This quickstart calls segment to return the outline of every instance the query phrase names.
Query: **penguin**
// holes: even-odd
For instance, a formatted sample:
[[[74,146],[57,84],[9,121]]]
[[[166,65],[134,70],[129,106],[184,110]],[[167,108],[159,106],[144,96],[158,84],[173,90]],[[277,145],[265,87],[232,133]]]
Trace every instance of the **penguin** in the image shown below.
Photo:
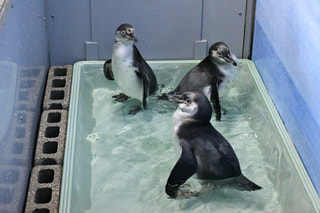
[[[178,188],[189,178],[195,174],[197,178],[205,182],[216,181],[227,182],[229,187],[235,188],[239,190],[252,191],[261,189],[261,187],[251,181],[242,174],[239,162],[235,152],[229,142],[211,125],[210,121],[212,114],[212,108],[210,102],[202,92],[195,91],[193,92],[185,92],[180,95],[169,95],[169,100],[178,104],[178,108],[173,115],[173,136],[177,153],[180,157],[169,175],[165,188],[165,192],[172,198],[176,198],[183,195],[183,191]]]
[[[231,54],[229,47],[223,42],[216,42],[209,48],[209,52],[208,56],[204,59],[197,65],[190,70],[182,79],[176,88],[168,94],[181,94],[187,91],[198,91],[202,92],[212,101],[216,117],[216,120],[221,121],[221,109],[219,95],[223,95],[227,88],[230,87],[237,77],[238,73],[237,64],[238,59],[232,52]],[[162,95],[161,99],[165,99],[165,95]]]
[[[115,33],[115,42],[113,48],[112,58],[104,63],[104,73],[106,78],[110,80],[114,79],[121,90],[126,96],[140,100],[142,103],[143,108],[146,108],[146,101],[147,97],[151,95],[156,91],[157,87],[157,80],[155,75],[152,69],[146,62],[135,45],[137,41],[135,34],[135,30],[132,25],[128,24],[121,24],[117,29]],[[120,94],[120,96],[115,96],[116,98],[124,96]]]

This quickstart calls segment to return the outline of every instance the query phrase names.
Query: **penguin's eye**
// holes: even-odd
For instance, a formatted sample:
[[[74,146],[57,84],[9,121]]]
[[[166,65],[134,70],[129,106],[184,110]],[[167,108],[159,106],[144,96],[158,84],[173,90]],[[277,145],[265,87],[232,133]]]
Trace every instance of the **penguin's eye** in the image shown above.
[[[216,51],[212,51],[211,54],[213,56],[220,56],[222,54],[220,52]]]
[[[124,35],[127,33],[125,31],[121,31],[121,34]]]
[[[191,104],[191,100],[188,98],[186,98],[185,101],[187,104]]]
[[[217,52],[218,56],[222,56],[223,55],[222,52],[219,51]]]

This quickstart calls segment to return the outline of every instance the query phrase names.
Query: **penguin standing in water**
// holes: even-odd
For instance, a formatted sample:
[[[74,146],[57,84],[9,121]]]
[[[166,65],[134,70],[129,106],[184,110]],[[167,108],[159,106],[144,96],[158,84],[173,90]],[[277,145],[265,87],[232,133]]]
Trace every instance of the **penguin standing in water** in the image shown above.
[[[176,150],[180,157],[171,172],[166,184],[165,191],[169,196],[174,198],[179,197],[183,197],[185,193],[191,193],[178,189],[184,182],[193,175],[196,174],[198,178],[209,182],[219,180],[225,185],[235,188],[239,190],[252,191],[261,189],[262,188],[245,177],[241,171],[238,159],[233,149],[227,140],[211,125],[210,121],[212,114],[212,109],[209,101],[205,95],[201,92],[186,92],[181,95],[169,95],[169,100],[174,102],[179,105],[173,116],[173,136],[177,146],[174,146],[179,150]]]
[[[221,109],[219,95],[223,95],[224,92],[237,77],[238,72],[237,65],[237,57],[229,51],[229,47],[225,43],[221,42],[217,42],[210,47],[208,56],[204,59],[196,66],[189,71],[183,78],[178,85],[173,91],[169,92],[169,94],[181,94],[187,91],[198,91],[202,92],[212,101],[214,109],[216,116],[216,120],[221,121]]]
[[[147,97],[155,92],[157,88],[157,82],[156,77],[153,71],[143,58],[134,43],[138,41],[135,36],[135,31],[133,27],[129,24],[123,24],[118,27],[115,33],[115,43],[113,49],[112,59],[105,62],[104,67],[104,71],[105,77],[110,80],[114,79],[121,90],[124,93],[114,97],[118,100],[122,98],[127,99],[126,95],[127,96],[140,100],[142,103],[143,108],[146,108],[146,101]]]

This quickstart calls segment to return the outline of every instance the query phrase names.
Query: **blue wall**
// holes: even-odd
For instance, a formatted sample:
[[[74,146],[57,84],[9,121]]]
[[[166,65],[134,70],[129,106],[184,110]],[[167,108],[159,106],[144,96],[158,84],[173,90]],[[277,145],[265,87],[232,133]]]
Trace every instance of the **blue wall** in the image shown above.
[[[319,37],[320,33],[320,2],[317,0],[304,1],[296,0],[269,1],[257,0],[255,25],[252,58],[277,108],[303,162],[319,194],[320,191],[320,82],[320,41]]]
[[[0,35],[0,139],[0,212],[22,212],[23,210],[32,162],[33,156],[34,145],[37,133],[37,127],[40,115],[40,111],[49,60],[45,20],[45,4],[43,0],[35,0],[31,1],[19,0],[14,0],[3,26]]]

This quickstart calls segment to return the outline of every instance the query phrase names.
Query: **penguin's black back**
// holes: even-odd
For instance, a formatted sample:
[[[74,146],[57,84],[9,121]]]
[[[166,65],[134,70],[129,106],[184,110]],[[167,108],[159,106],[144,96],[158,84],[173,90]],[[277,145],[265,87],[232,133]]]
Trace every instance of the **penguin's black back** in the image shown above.
[[[237,157],[233,149],[227,140],[208,122],[191,121],[187,121],[181,125],[179,129],[177,134],[180,140],[187,142],[193,151],[193,153],[198,162],[198,167],[197,174],[200,179],[210,179],[214,180],[235,177],[241,175],[241,171],[239,162]]]
[[[224,77],[223,75],[219,70],[216,64],[212,63],[212,62],[209,56],[204,59],[196,66],[189,71],[183,78],[175,89],[168,94],[180,94],[187,91],[198,91],[202,92],[202,89],[207,86],[212,86],[215,82],[219,82]]]
[[[135,45],[133,45],[133,66],[136,67],[137,67],[139,74],[143,75],[147,80],[148,81],[149,95],[153,94],[156,91],[157,87],[157,82],[156,77],[152,69],[146,62],[141,55],[139,51]]]

